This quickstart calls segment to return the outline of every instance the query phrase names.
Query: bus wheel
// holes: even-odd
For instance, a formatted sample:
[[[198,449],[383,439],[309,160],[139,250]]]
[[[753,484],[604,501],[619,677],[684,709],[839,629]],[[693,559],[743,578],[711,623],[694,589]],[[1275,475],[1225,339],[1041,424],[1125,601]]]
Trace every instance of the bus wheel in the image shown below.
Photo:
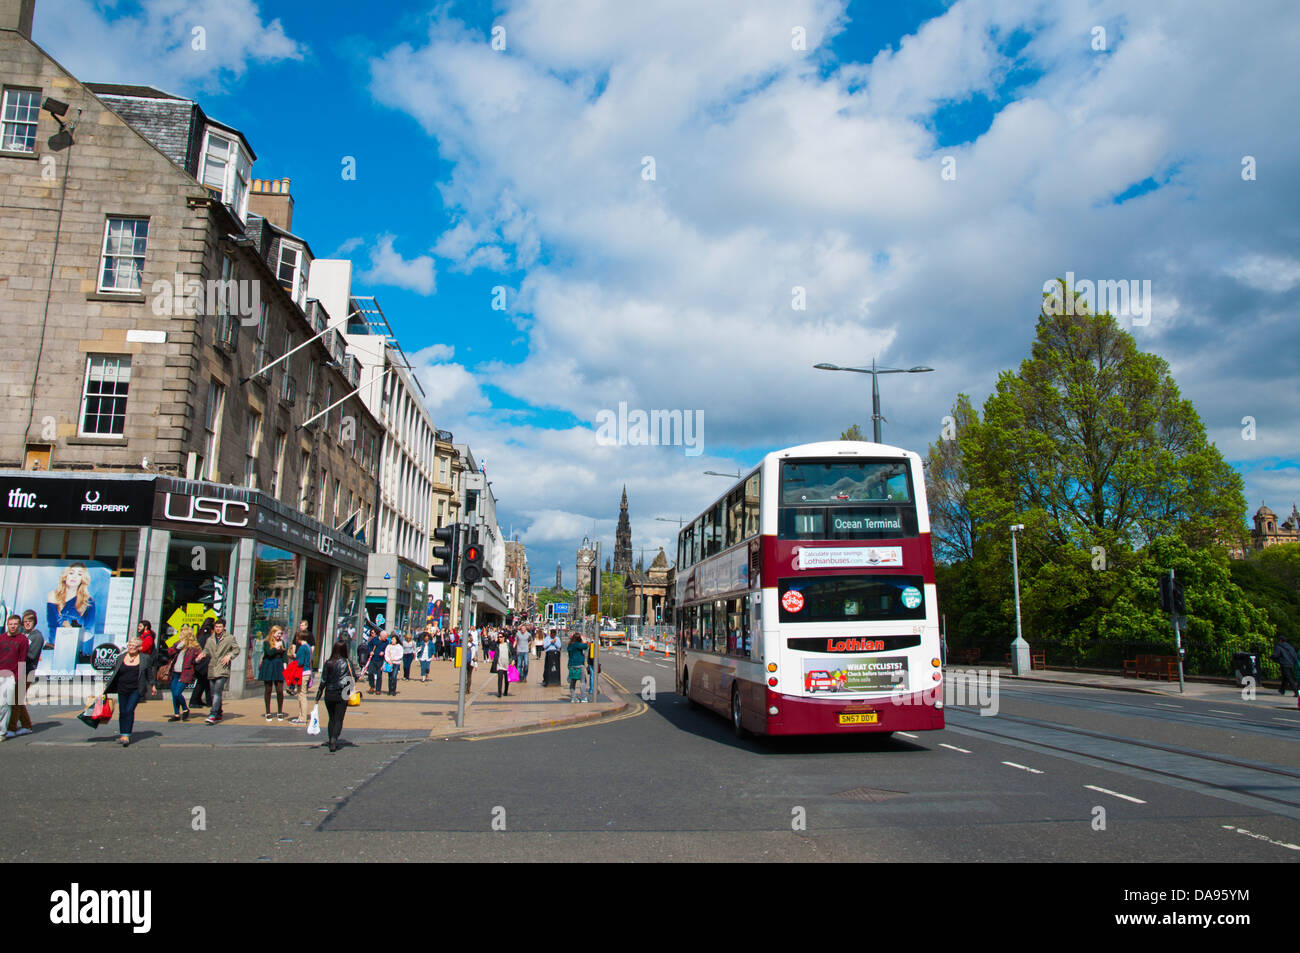
[[[742,721],[742,707],[738,688],[733,687],[731,702],[731,718],[733,730],[737,738],[744,738],[748,737],[749,733],[743,726]]]
[[[683,669],[681,690],[684,698],[689,708],[698,710],[701,706],[691,698],[689,690],[689,670]]]

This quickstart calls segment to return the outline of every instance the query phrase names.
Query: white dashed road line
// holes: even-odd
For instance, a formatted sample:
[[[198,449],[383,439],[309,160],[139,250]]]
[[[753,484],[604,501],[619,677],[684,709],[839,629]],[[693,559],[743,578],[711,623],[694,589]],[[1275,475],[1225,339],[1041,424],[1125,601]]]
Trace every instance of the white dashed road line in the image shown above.
[[[1000,763],[1034,774],[1043,774],[1043,771],[1009,761],[1004,761]]]
[[[1222,825],[1223,829],[1236,832],[1255,839],[1264,841],[1270,844],[1292,850],[1300,851],[1300,845],[1274,840],[1264,835],[1255,833],[1229,825]]]
[[[945,743],[940,743],[938,746],[962,753],[969,754],[973,753],[969,750]]]
[[[914,739],[918,737],[917,735],[901,731],[898,731],[894,733],[903,737]]]
[[[1147,802],[1141,799],[1093,785],[1085,785],[1085,788],[1091,790],[1102,793],[1134,803],[1141,804],[1146,804]]]
[[[1209,709],[1208,712],[1221,714],[1228,715],[1236,717],[1240,715],[1237,713],[1219,710]]]
[[[1180,709],[1184,708],[1186,706],[1172,704],[1155,702],[1153,705],[1158,707],[1162,707]]]

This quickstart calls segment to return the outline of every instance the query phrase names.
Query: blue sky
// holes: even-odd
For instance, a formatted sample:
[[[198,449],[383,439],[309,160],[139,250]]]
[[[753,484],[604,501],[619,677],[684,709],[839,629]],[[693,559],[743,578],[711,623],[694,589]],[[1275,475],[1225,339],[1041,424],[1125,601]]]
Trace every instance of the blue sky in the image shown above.
[[[696,513],[726,484],[701,472],[750,466],[766,450],[832,436],[867,417],[871,391],[864,377],[812,371],[817,361],[932,365],[937,373],[882,381],[886,440],[924,451],[959,390],[982,402],[1001,371],[1027,355],[1043,282],[1069,271],[1089,280],[1150,279],[1154,305],[1148,322],[1130,325],[1141,347],[1162,354],[1226,457],[1243,471],[1251,511],[1264,501],[1281,514],[1300,496],[1296,229],[1293,219],[1300,181],[1293,103],[1300,18],[1289,2],[1259,2],[1248,18],[1211,0],[1187,0],[1160,10],[1105,0],[870,3],[813,0],[626,3],[608,0],[383,5],[374,11],[336,2],[38,0],[34,38],[84,81],[150,84],[198,99],[211,115],[242,130],[257,152],[256,178],[292,178],[296,229],[320,257],[352,257],[355,292],[375,294],[420,370],[434,419],[486,459],[504,523],[528,543],[535,581],[551,581],[557,559],[572,583],[574,550],[585,533],[611,544],[621,485],[628,484],[635,545],[668,545],[675,528],[654,518]],[[630,407],[703,411],[704,455],[687,457],[682,448],[602,447],[594,440],[596,414],[625,400]],[[495,288],[506,288],[506,311],[491,308]],[[356,159],[356,180],[341,177],[345,156]],[[504,29],[505,50],[491,47],[493,27]],[[206,49],[193,50],[194,27],[203,27]]]

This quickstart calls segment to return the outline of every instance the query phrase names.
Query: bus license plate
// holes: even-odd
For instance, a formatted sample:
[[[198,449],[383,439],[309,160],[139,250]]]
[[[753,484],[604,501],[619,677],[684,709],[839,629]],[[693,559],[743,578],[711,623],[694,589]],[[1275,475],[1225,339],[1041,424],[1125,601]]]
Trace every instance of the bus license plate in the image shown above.
[[[840,713],[838,717],[839,723],[843,725],[850,724],[874,724],[878,723],[878,713],[874,712],[869,712],[865,713]]]

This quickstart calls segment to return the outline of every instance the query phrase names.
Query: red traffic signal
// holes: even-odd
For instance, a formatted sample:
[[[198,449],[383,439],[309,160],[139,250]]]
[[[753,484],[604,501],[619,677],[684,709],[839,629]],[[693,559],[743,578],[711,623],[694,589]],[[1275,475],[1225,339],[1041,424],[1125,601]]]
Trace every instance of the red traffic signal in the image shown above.
[[[478,582],[483,576],[483,548],[477,543],[471,543],[466,546],[463,556],[462,572],[465,583],[472,585]]]

